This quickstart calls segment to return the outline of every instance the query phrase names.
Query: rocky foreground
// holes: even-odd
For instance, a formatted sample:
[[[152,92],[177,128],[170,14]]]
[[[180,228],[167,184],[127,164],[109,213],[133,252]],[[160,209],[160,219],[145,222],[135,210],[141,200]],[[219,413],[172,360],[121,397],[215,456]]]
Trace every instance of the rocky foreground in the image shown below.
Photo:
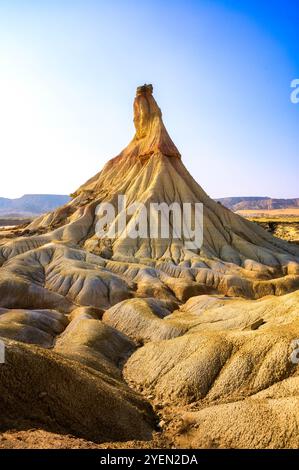
[[[184,166],[179,152],[171,140],[163,124],[161,112],[153,97],[151,85],[138,88],[134,104],[135,135],[131,143],[98,174],[78,189],[68,204],[35,220],[26,226],[0,232],[0,335],[6,346],[6,362],[0,365],[1,447],[152,447],[231,447],[278,448],[299,447],[299,377],[297,364],[290,359],[294,340],[299,338],[299,247],[274,237],[258,225],[246,220],[212,200],[193,179]],[[111,239],[97,237],[97,205],[104,201],[115,205],[119,194],[126,195],[128,202],[141,201],[146,207],[152,202],[204,203],[203,245],[197,250],[187,249],[184,236],[152,239],[121,236]],[[139,214],[133,213],[127,223],[135,225]]]

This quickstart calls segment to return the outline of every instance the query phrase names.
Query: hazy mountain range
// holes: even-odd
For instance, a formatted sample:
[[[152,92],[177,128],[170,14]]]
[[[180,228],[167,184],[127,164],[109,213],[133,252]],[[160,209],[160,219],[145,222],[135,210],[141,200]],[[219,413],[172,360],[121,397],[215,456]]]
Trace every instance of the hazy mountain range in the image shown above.
[[[19,216],[26,217],[35,216],[52,210],[68,202],[71,198],[66,195],[38,194],[27,194],[19,198],[13,199],[6,198],[0,197],[0,216]]]

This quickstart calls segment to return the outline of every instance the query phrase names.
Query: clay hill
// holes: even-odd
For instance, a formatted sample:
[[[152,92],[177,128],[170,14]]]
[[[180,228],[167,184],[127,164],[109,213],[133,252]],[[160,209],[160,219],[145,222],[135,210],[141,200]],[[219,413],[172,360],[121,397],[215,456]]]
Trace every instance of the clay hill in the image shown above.
[[[6,363],[0,365],[0,399],[2,447],[58,446],[78,447],[105,445],[113,446],[242,447],[299,447],[299,377],[296,363],[290,360],[293,339],[299,338],[298,302],[299,298],[299,247],[274,237],[257,225],[239,216],[211,199],[189,174],[163,123],[161,112],[152,94],[152,85],[138,87],[134,105],[135,136],[126,148],[96,175],[80,187],[67,204],[36,219],[26,226],[0,232],[0,335],[6,343]],[[154,239],[119,236],[113,239],[98,238],[96,231],[98,203],[107,201],[116,206],[118,194],[125,195],[129,204],[138,201],[148,207],[150,203],[201,202],[204,207],[203,246],[196,250],[187,249],[184,236]],[[139,214],[132,213],[126,223],[135,225]]]

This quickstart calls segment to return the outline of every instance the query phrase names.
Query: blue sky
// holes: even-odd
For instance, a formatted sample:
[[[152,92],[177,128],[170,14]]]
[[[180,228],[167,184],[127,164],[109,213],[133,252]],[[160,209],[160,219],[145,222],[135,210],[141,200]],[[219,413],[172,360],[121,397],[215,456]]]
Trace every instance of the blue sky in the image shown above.
[[[153,82],[155,96],[161,108],[168,131],[181,152],[184,163],[195,178],[212,197],[251,195],[278,197],[299,197],[298,179],[299,169],[299,106],[290,102],[290,82],[299,76],[299,0],[196,0],[167,1],[99,0],[0,0],[0,127],[1,182],[0,196],[15,197],[27,193],[69,193],[102,168],[106,161],[118,154],[134,135],[132,106],[136,85]]]

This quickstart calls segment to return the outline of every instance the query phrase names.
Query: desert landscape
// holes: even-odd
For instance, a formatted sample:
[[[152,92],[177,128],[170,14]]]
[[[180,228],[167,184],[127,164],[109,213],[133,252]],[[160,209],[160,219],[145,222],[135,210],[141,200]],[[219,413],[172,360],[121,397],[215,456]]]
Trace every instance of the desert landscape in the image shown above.
[[[154,98],[152,84],[137,87],[133,108],[136,133],[127,147],[97,174],[76,190],[66,204],[17,227],[1,229],[0,235],[0,336],[5,344],[5,363],[0,365],[1,448],[299,448],[299,374],[293,344],[299,337],[299,246],[295,243],[297,235],[280,233],[283,222],[274,227],[266,220],[250,221],[210,198],[183,165],[184,160],[165,128],[160,108]],[[190,249],[185,245],[190,234],[133,238],[122,232],[113,238],[98,237],[98,204],[107,203],[116,207],[119,194],[126,196],[127,204],[141,202],[147,209],[151,203],[203,204],[203,240],[200,248]],[[137,208],[125,221],[129,227],[137,226],[141,218]]]

